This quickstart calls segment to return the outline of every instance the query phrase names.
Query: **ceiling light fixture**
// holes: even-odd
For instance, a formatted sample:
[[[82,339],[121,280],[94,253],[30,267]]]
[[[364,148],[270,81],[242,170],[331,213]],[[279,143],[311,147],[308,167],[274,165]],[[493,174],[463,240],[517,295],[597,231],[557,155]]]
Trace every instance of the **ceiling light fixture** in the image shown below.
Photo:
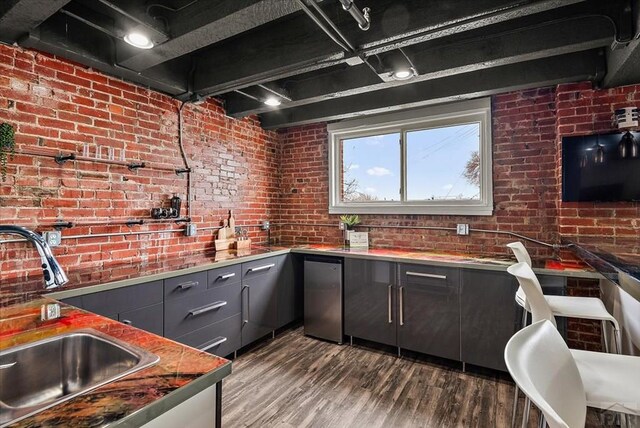
[[[269,97],[264,100],[264,104],[274,107],[281,105],[281,101],[278,98],[274,97]]]
[[[392,78],[396,80],[407,80],[411,78],[415,75],[415,70],[412,68],[403,68],[395,70],[394,70],[391,75]]]
[[[124,36],[124,41],[129,44],[135,47],[142,49],[151,49],[154,45],[152,41],[146,36],[140,33],[133,32]]]

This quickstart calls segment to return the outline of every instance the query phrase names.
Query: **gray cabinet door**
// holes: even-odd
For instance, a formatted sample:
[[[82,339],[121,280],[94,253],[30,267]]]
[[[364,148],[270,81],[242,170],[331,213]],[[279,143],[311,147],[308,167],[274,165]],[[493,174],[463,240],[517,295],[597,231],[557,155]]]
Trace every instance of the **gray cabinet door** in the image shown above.
[[[420,265],[400,264],[400,285],[398,292],[399,317],[398,322],[398,345],[402,348],[427,354],[456,360],[460,360],[460,322],[459,299],[459,283],[460,273],[459,269]]]
[[[279,257],[278,270],[278,284],[277,307],[278,316],[277,325],[277,329],[298,319],[302,316],[302,290],[301,283],[297,283],[295,279],[300,278],[299,272],[298,260],[294,254],[288,254]]]
[[[270,258],[242,265],[243,272],[242,291],[242,347],[268,334],[277,328],[277,303],[278,285],[277,258]]]
[[[514,298],[517,287],[517,282],[515,278],[506,272],[483,270],[464,269],[462,273],[461,288],[461,358],[463,362],[499,370],[506,371],[506,366],[504,362],[504,348],[507,342],[516,331],[521,319],[521,309],[516,303]]]
[[[162,336],[163,334],[163,304],[161,303],[152,305],[124,312],[118,313],[118,320],[128,325]]]
[[[344,264],[344,331],[346,335],[394,346],[397,344],[396,335],[396,321],[397,317],[395,300],[396,264],[384,261],[376,261],[346,258]]]

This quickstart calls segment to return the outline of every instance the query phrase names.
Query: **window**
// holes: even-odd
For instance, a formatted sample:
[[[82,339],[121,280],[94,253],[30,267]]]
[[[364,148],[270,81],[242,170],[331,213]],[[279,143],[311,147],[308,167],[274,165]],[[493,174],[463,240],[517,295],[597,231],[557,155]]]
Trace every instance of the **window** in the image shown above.
[[[432,107],[411,111],[350,121],[329,125],[330,156],[330,213],[389,214],[441,214],[492,215],[490,99],[481,99]]]

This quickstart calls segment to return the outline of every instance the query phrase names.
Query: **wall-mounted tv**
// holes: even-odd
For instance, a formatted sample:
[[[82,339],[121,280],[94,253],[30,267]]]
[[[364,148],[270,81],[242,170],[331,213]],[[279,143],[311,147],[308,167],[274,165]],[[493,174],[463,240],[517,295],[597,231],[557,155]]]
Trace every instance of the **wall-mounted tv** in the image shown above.
[[[563,137],[562,142],[562,200],[567,202],[590,201],[600,201],[604,202],[619,201],[640,201],[640,132],[631,132],[630,135],[621,132],[607,134]],[[621,143],[624,135],[626,139]]]

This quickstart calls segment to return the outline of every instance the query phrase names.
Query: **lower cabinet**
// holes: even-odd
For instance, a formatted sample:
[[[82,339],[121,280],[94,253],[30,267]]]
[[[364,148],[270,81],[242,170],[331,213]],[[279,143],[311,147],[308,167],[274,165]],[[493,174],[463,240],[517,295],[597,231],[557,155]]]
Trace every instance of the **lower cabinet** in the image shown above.
[[[401,348],[455,360],[460,360],[460,269],[452,268],[422,265],[400,264],[400,285],[398,291],[398,346]]]
[[[278,324],[278,304],[279,266],[282,260],[276,257],[251,262],[242,264],[242,321],[241,344],[245,346],[270,333],[276,329]]]
[[[159,335],[163,335],[163,292],[162,281],[154,281],[147,283],[84,295],[61,300],[64,302],[101,315]]]
[[[397,310],[396,264],[391,262],[346,258],[344,262],[344,333],[347,335],[393,346],[397,346],[397,334],[396,330]]]
[[[119,313],[117,320],[125,324],[162,336],[163,334],[163,303],[158,303],[156,304]]]
[[[220,356],[226,356],[302,316],[302,289],[293,255],[281,255],[190,274],[177,276],[161,281],[157,281],[64,299],[63,302],[110,318]]]
[[[474,269],[463,269],[461,285],[462,289],[461,298],[461,360],[467,363],[504,371],[507,370],[504,360],[504,349],[508,341],[514,333],[520,329],[523,309],[515,301],[515,294],[518,287],[517,280],[511,275],[503,271],[493,271]],[[544,293],[548,295],[564,295],[566,288],[566,278],[558,276],[544,275],[538,275]],[[566,330],[566,321],[562,318],[556,318],[558,325],[558,329],[564,337]]]
[[[466,363],[506,371],[506,366],[504,362],[504,348],[507,342],[516,331],[521,319],[521,311],[513,298],[518,287],[516,278],[506,272],[485,270],[463,269],[461,285],[461,359]]]

